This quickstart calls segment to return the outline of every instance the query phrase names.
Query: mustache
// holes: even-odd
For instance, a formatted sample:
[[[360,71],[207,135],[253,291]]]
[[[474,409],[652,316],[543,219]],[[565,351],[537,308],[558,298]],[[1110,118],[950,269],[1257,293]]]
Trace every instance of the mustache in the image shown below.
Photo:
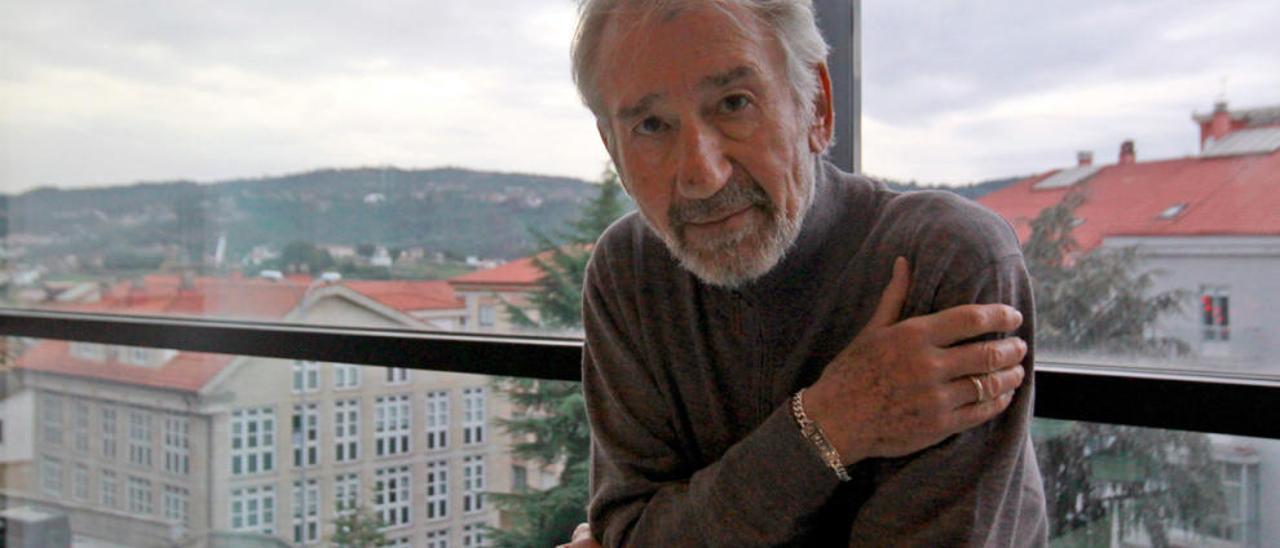
[[[753,179],[748,176],[741,176],[739,171],[735,170],[731,180],[715,194],[705,199],[674,202],[669,206],[668,220],[672,227],[677,229],[691,222],[698,223],[717,219],[748,207],[762,207],[767,213],[772,211],[773,203],[762,187]]]

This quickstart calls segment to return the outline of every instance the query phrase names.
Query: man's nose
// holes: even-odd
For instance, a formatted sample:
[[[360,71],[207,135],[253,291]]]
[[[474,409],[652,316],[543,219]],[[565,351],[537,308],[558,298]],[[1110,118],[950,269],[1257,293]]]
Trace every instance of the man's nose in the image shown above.
[[[712,128],[700,123],[686,125],[686,131],[681,131],[677,179],[677,189],[681,196],[690,199],[704,199],[716,194],[729,180],[732,170],[732,166],[725,154],[719,137]]]

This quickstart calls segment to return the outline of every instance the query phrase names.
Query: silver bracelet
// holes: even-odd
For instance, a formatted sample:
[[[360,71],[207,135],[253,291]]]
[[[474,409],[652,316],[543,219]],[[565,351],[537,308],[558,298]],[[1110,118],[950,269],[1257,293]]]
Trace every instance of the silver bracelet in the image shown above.
[[[805,389],[801,389],[792,396],[791,405],[793,417],[800,429],[803,436],[812,443],[819,455],[834,472],[841,482],[850,482],[851,477],[842,463],[840,455],[817,423],[808,418],[803,405],[802,396]]]

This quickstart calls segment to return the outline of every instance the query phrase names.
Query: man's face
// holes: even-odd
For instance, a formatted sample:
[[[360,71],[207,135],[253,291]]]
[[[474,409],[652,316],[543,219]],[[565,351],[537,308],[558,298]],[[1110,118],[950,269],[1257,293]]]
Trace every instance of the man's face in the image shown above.
[[[602,137],[618,167],[624,184],[648,223],[687,268],[708,283],[732,287],[758,277],[773,267],[794,241],[812,195],[814,159],[829,141],[829,117],[802,113],[789,86],[782,48],[743,7],[734,5],[717,7],[702,3],[667,16],[631,17],[625,12],[615,14],[604,31],[596,64]]]

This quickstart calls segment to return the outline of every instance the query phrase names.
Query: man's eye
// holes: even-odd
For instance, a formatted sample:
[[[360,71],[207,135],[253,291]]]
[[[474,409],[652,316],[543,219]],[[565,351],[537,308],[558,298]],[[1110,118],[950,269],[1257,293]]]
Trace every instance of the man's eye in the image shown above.
[[[736,113],[748,107],[751,103],[751,99],[747,95],[739,94],[724,97],[721,101],[720,109],[722,113]]]
[[[636,126],[635,131],[640,134],[645,135],[651,135],[656,133],[665,128],[665,123],[659,119],[651,116],[643,120]]]

